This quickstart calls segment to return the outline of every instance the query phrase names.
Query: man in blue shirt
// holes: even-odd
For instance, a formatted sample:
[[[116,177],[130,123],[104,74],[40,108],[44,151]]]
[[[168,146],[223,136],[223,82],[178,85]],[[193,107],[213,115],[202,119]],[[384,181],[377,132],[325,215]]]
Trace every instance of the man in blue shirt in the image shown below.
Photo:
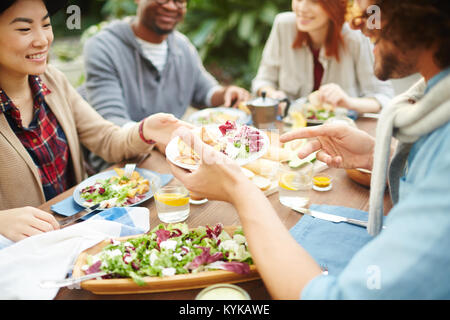
[[[372,5],[377,5],[381,13],[381,29],[367,29],[370,14],[364,14],[357,20],[362,31],[375,41],[375,73],[380,79],[401,78],[419,71],[424,78],[404,94],[394,99],[389,107],[383,110],[378,124],[376,141],[365,132],[349,126],[334,124],[305,128],[283,135],[280,140],[284,142],[300,138],[311,138],[298,155],[302,158],[317,150],[317,158],[332,167],[345,168],[364,168],[372,171],[372,180],[368,231],[375,237],[358,251],[340,274],[335,276],[322,274],[321,269],[308,252],[292,238],[264,195],[241,174],[237,166],[222,164],[203,164],[196,172],[188,173],[172,165],[173,174],[192,192],[208,198],[231,202],[236,207],[255,263],[266,286],[275,299],[450,299],[450,250],[450,79],[449,24],[450,1],[386,0],[359,0],[363,12]],[[389,182],[394,206],[384,221],[385,228],[381,229],[382,213],[379,202],[385,186],[391,140],[393,136],[399,140],[399,147],[390,165]],[[181,138],[190,143],[203,158],[221,157],[187,131],[180,131]]]

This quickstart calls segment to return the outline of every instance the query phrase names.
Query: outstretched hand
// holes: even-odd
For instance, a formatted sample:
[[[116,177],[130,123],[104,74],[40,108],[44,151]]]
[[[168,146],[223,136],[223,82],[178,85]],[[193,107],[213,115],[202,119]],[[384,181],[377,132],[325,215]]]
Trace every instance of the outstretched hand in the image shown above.
[[[146,118],[144,124],[144,135],[146,139],[151,139],[155,141],[159,144],[165,146],[171,141],[172,135],[174,131],[181,127],[186,127],[192,129],[194,126],[186,122],[178,119],[171,114],[161,113],[157,113]]]
[[[235,86],[230,86],[225,89],[223,98],[224,100],[224,107],[230,107],[237,108],[240,104],[242,102],[248,101],[250,98],[250,93],[246,90],[242,88]]]
[[[338,84],[331,83],[320,87],[319,91],[319,95],[322,102],[329,103],[336,107],[340,107],[349,108],[350,104],[350,97]]]
[[[312,138],[299,152],[298,156],[302,159],[314,152],[318,151],[316,158],[331,167],[349,169],[360,168],[372,170],[373,154],[375,142],[374,138],[362,130],[357,129],[344,124],[325,124],[325,125],[303,128],[285,134],[280,137],[280,141],[283,143],[296,139]]]

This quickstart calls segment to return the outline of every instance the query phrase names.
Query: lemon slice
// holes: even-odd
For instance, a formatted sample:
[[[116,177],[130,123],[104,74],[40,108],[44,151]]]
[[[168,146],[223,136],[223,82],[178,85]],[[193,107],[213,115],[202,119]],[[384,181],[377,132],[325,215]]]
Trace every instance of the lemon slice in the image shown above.
[[[295,173],[284,173],[280,178],[279,182],[279,186],[282,188],[286,190],[293,191],[297,191],[300,189],[293,185],[293,181],[295,177]]]
[[[307,122],[305,118],[301,112],[295,111],[291,113],[291,116],[293,120],[293,129],[306,127],[307,126]]]
[[[155,194],[155,199],[160,202],[170,206],[174,206],[176,207],[186,205],[189,203],[190,198],[185,195],[186,194],[176,193],[168,193],[166,194]]]

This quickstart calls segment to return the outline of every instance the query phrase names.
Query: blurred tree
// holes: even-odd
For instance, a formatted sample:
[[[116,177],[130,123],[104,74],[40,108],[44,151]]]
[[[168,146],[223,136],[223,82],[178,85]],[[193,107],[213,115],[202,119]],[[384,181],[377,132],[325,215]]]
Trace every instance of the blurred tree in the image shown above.
[[[114,18],[122,18],[126,16],[135,15],[137,6],[134,0],[96,0],[99,2],[105,2],[102,8],[101,12],[105,17]]]
[[[197,47],[206,66],[218,79],[226,83],[234,83],[249,88],[259,65],[263,49],[271,28],[275,15],[280,12],[290,10],[291,0],[252,0],[248,1],[238,0],[189,0],[188,11],[184,22],[180,25],[179,30],[187,35],[193,43]]]

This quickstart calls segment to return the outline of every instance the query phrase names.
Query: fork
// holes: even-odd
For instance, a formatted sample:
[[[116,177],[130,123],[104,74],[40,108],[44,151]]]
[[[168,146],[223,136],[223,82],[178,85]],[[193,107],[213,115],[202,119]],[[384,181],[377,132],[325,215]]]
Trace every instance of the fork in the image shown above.
[[[98,278],[107,275],[107,273],[105,272],[97,272],[99,273],[95,273],[79,277],[80,278],[72,278],[57,280],[43,280],[39,283],[40,287],[45,289],[54,288],[59,288],[68,286],[72,286],[87,280]]]
[[[124,170],[124,176],[128,178],[131,178],[132,174],[134,171],[136,167],[136,164],[126,164]]]

